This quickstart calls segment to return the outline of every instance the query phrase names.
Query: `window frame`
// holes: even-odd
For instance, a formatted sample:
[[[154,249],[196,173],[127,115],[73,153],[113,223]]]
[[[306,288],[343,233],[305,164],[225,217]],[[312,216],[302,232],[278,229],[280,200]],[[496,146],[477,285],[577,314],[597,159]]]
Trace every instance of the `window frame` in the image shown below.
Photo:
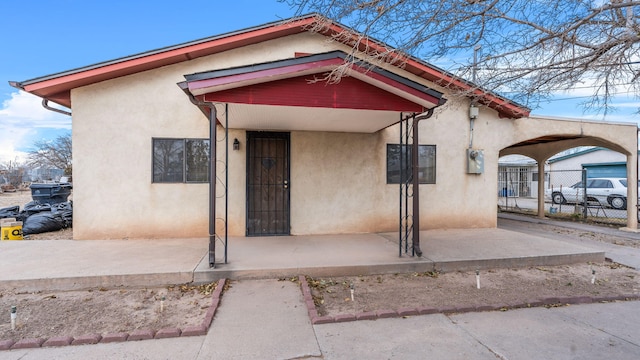
[[[210,163],[211,149],[210,140],[207,138],[173,138],[153,137],[151,144],[151,163],[151,182],[155,184],[202,184],[209,183],[210,169],[209,170]],[[182,155],[181,164],[182,168],[181,173],[181,180],[175,181],[160,181],[156,180],[156,141],[177,141],[182,142]],[[189,180],[188,169],[188,155],[187,146],[188,142],[192,142],[194,141],[200,141],[209,143],[208,155],[206,164],[206,180],[202,181],[194,180]]]

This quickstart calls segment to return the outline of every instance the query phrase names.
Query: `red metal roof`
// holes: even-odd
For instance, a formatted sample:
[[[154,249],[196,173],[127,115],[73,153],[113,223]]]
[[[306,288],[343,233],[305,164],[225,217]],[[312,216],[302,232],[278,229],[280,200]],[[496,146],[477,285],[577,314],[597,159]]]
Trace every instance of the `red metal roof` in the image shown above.
[[[71,108],[70,90],[95,83],[205,56],[306,31],[312,24],[321,23],[325,25],[321,33],[327,36],[335,35],[348,29],[345,26],[331,22],[320,16],[312,14],[297,18],[266,24],[261,26],[169,47],[97,64],[20,82],[14,85],[30,93]],[[456,78],[445,71],[412,57],[404,59],[404,70],[430,81],[456,89],[473,89],[472,83]],[[480,102],[498,111],[502,117],[517,118],[529,115],[529,109],[495,94],[477,89],[473,93],[478,96]],[[373,40],[366,40],[360,46],[380,51],[386,51],[388,46]]]

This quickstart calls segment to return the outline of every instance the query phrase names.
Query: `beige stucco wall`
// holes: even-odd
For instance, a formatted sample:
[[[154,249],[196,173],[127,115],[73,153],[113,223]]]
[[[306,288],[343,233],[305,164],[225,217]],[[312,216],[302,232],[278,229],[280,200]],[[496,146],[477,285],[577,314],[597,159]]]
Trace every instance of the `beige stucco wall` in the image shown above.
[[[316,34],[302,34],[275,40],[111,80],[72,90],[74,178],[74,238],[81,239],[183,237],[198,237],[208,235],[208,184],[152,184],[152,178],[152,138],[208,138],[209,130],[208,120],[189,100],[176,84],[184,80],[185,74],[289,58],[297,52],[325,52],[336,48]],[[230,206],[229,210],[235,218],[245,214]],[[243,221],[235,221],[232,228],[237,233]],[[230,152],[231,161],[241,154]],[[228,191],[245,191],[232,188]]]
[[[208,235],[208,184],[152,184],[152,138],[208,138],[209,122],[176,85],[186,74],[293,57],[294,52],[324,52],[335,49],[336,44],[327,42],[319,35],[301,34],[107,81],[73,90],[74,222],[74,238],[82,239],[185,237],[203,237]],[[291,132],[291,234],[357,233],[398,230],[399,187],[386,184],[386,143],[399,143],[398,126],[371,133]],[[500,119],[495,111],[483,107],[475,124],[473,148],[484,150],[484,173],[479,175],[466,174],[466,149],[469,145],[468,100],[447,96],[450,100],[430,118],[420,122],[420,143],[436,145],[436,184],[425,184],[420,187],[422,229],[439,228],[496,227],[497,179],[497,162],[500,150],[523,139],[534,137],[521,132],[531,130],[518,120]],[[224,182],[227,175],[228,235],[241,236],[245,235],[246,189],[246,133],[244,129],[230,129],[229,144],[237,137],[241,142],[240,151],[229,151],[228,173],[224,172],[224,162],[218,161],[218,194],[222,195]],[[218,160],[225,159],[224,129],[218,125]],[[218,217],[225,212],[224,196],[217,199]],[[429,86],[434,86],[399,70],[393,71]],[[576,131],[559,125],[552,132],[566,133]]]

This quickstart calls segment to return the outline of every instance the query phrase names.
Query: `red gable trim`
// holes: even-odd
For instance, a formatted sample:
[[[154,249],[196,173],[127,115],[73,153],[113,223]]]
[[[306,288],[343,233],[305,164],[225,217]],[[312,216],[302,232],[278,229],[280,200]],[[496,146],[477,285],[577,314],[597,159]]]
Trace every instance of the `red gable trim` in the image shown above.
[[[439,99],[426,93],[420,91],[411,87],[389,78],[383,75],[363,68],[358,66],[352,66],[351,69],[365,76],[373,79],[390,86],[405,93],[409,94],[416,97],[430,102],[435,105],[440,105],[443,99]]]
[[[235,88],[206,94],[204,98],[205,101],[252,104],[330,108],[343,109],[358,109],[412,112],[422,113],[427,110],[418,104],[351,77],[343,78],[339,84],[328,84],[324,82],[309,83],[307,76],[296,77]]]
[[[321,79],[330,71],[343,63],[342,53],[328,53],[308,57],[307,60],[278,62],[271,64],[259,64],[236,70],[228,75],[218,76],[216,71],[209,74],[195,74],[186,77],[195,79],[187,82],[188,90],[197,96],[205,93],[214,93],[236,88],[244,88],[252,85],[280,80],[287,78],[298,77],[304,78],[304,83],[308,84],[315,74]],[[390,96],[397,96],[414,103],[418,103],[420,108],[430,108],[442,103],[441,94],[430,89],[426,88],[421,91],[422,86],[415,88],[401,81],[410,81],[395,75],[397,79],[390,77],[388,72],[380,72],[353,64],[350,66],[352,77],[379,89]],[[326,88],[328,84],[323,80],[317,82]],[[309,91],[308,87],[294,90],[297,91]],[[340,80],[341,84],[351,77],[347,76]],[[291,89],[282,89],[283,92],[289,92]],[[366,106],[372,109],[377,107]],[[267,102],[263,104],[275,104]],[[351,108],[361,108],[357,106]],[[256,70],[252,71],[255,66]]]
[[[244,73],[230,76],[189,82],[188,87],[190,91],[206,88],[227,85],[249,81],[256,81],[263,82],[268,78],[305,72],[309,70],[313,70],[320,69],[331,66],[336,66],[343,64],[343,60],[338,58],[309,63],[304,63],[283,67]]]

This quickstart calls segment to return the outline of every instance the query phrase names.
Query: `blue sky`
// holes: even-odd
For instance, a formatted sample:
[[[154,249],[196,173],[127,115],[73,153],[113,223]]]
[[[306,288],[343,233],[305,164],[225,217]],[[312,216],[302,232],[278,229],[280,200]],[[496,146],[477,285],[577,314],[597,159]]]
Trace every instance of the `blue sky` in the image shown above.
[[[28,151],[36,140],[49,139],[70,132],[72,122],[69,117],[45,110],[40,106],[41,99],[18,91],[8,85],[8,81],[22,81],[121,57],[254,26],[290,17],[295,13],[286,5],[274,0],[206,0],[174,1],[112,0],[103,2],[88,0],[2,0],[0,4],[0,14],[4,14],[1,26],[4,35],[0,47],[0,163],[4,163]],[[584,98],[549,102],[532,114],[585,118],[602,120],[602,115],[584,114],[578,103]],[[640,122],[640,115],[633,114],[640,105],[639,100],[619,99],[618,111],[604,120],[611,121]],[[585,95],[575,91],[557,98],[572,98]]]

